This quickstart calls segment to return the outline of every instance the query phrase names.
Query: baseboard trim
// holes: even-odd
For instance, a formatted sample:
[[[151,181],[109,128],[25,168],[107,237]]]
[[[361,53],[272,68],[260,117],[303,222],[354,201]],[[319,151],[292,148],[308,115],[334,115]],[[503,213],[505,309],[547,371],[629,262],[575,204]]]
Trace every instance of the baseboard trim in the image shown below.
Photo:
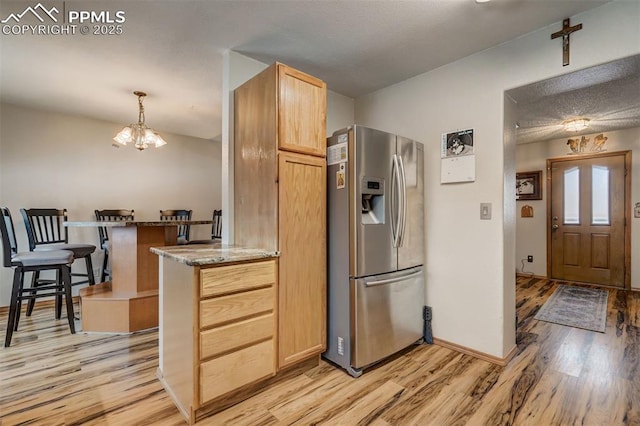
[[[543,276],[525,273],[516,272],[516,277],[532,278],[539,279],[548,279],[548,277],[547,276]]]
[[[517,350],[517,346],[514,346],[509,352],[505,358],[501,358],[488,354],[466,347],[440,339],[434,337],[434,344],[480,359],[503,367],[507,365],[511,359],[515,356]]]

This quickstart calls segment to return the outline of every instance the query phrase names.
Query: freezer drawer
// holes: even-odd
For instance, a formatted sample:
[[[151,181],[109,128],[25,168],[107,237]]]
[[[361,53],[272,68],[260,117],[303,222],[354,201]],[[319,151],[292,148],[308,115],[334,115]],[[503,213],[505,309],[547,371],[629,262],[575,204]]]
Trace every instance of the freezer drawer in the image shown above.
[[[351,280],[352,298],[353,338],[352,367],[361,368],[378,361],[418,341],[422,336],[422,310],[424,303],[424,295],[425,289],[423,268],[419,267],[403,271],[358,279]]]

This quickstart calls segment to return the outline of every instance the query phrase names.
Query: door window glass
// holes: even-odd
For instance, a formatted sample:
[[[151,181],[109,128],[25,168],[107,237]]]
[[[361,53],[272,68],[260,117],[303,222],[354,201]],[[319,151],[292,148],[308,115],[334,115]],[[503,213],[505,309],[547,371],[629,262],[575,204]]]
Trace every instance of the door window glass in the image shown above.
[[[592,168],[592,224],[597,225],[608,225],[610,222],[609,197],[609,167],[593,165]]]
[[[579,208],[580,202],[579,167],[574,167],[564,171],[564,224],[580,224],[580,213]]]

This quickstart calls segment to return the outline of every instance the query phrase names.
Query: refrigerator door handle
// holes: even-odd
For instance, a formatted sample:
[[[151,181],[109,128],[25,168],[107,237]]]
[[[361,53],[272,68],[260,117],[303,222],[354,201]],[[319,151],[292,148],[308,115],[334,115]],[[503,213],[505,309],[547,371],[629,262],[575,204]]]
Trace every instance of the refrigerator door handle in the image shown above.
[[[406,175],[403,161],[402,156],[398,156],[398,160],[400,168],[399,175],[400,173],[401,192],[400,190],[401,198],[401,211],[399,215],[399,221],[400,223],[399,230],[398,247],[401,247],[403,244],[405,234],[405,230],[407,209],[407,198],[406,179]]]
[[[388,279],[366,282],[365,281],[365,286],[368,287],[372,287],[382,285],[390,284],[396,282],[404,281],[410,278],[421,275],[422,274],[422,270],[398,277]]]
[[[393,240],[393,247],[397,247],[396,244],[396,207],[395,197],[396,195],[395,189],[396,185],[396,156],[397,155],[393,154],[392,159],[391,181],[390,192],[390,208],[391,224],[391,228]]]
[[[399,247],[400,240],[401,212],[399,212],[399,206],[396,202],[396,193],[398,197],[402,197],[402,186],[398,156],[394,153],[392,157],[393,162],[392,167],[391,201],[391,220],[392,224],[393,246],[395,248]],[[397,200],[401,203],[403,201]]]

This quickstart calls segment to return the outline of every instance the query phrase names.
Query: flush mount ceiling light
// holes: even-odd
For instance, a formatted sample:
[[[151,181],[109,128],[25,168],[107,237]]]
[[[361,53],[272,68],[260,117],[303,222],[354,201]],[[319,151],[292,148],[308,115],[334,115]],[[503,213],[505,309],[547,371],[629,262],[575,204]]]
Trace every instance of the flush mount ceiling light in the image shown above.
[[[586,118],[578,118],[576,119],[568,120],[564,122],[563,123],[565,130],[570,131],[579,131],[583,130],[589,126],[589,122],[590,120]]]
[[[475,2],[479,4],[482,3],[486,3],[492,0],[475,0]]]
[[[132,93],[138,97],[139,111],[138,122],[123,128],[113,139],[115,141],[125,146],[129,143],[133,142],[135,148],[141,151],[153,144],[157,148],[166,144],[166,142],[153,130],[146,126],[143,103],[143,98],[148,95],[144,92],[139,91],[135,91]]]

